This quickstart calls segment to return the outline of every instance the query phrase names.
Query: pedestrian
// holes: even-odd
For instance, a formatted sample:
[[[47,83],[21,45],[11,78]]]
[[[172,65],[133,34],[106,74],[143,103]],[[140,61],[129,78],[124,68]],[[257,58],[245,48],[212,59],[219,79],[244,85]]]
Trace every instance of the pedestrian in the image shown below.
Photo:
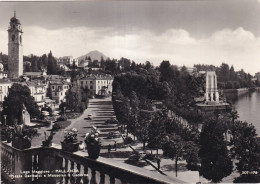
[[[110,143],[108,146],[108,154],[110,158],[111,147]]]
[[[158,169],[160,169],[160,164],[161,160],[158,156],[157,161]]]
[[[115,141],[114,146],[115,152],[117,149],[117,142],[115,140],[114,143]]]

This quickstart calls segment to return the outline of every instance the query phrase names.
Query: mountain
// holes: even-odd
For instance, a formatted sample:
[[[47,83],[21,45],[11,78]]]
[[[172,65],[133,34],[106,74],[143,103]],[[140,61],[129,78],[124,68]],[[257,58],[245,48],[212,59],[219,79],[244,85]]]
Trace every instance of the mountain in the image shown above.
[[[97,60],[99,60],[100,62],[102,55],[105,61],[108,57],[106,56],[102,53],[96,50],[94,51],[92,51],[87,54],[83,55],[79,57],[78,58],[79,61],[84,60],[85,60],[86,57],[91,57],[91,59],[92,61]]]

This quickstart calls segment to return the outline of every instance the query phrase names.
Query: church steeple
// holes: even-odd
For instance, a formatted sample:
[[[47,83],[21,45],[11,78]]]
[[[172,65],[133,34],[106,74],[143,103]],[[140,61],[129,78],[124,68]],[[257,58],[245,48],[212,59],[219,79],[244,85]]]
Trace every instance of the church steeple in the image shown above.
[[[22,75],[23,75],[23,53],[22,36],[23,32],[22,30],[22,26],[19,20],[19,19],[16,18],[16,11],[14,11],[14,18],[13,16],[10,20],[10,23],[8,31],[8,77],[11,78],[17,78]]]

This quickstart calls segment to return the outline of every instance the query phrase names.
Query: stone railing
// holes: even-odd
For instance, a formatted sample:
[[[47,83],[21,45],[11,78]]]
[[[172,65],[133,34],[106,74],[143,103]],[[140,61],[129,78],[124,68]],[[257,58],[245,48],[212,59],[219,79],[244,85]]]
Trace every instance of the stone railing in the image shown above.
[[[1,142],[1,155],[2,169],[1,167],[2,178],[6,183],[29,184],[33,183],[42,184],[53,184],[57,183],[62,184],[74,184],[81,183],[85,184],[90,183],[96,184],[97,183],[152,183],[185,183],[177,179],[173,179],[155,172],[150,171],[126,164],[110,159],[100,157],[96,160],[88,158],[88,154],[86,152],[80,151],[73,153],[66,152],[62,150],[60,145],[54,145],[48,148],[44,147],[34,147],[24,150],[19,150],[12,147],[10,143]]]

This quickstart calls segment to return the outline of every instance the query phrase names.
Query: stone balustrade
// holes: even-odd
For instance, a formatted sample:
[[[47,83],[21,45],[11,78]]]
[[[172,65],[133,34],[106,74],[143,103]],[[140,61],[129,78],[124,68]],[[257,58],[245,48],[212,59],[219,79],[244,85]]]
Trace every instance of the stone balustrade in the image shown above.
[[[184,182],[177,179],[173,179],[155,172],[150,171],[126,164],[110,159],[100,157],[96,160],[88,158],[87,152],[81,151],[71,153],[61,150],[61,145],[54,145],[51,147],[34,147],[23,150],[19,150],[12,147],[10,143],[2,142],[1,145],[1,158],[2,166],[1,171],[3,179],[9,183],[26,184],[64,184],[76,184],[81,183],[85,184],[108,183],[114,184],[121,183],[182,183]]]

